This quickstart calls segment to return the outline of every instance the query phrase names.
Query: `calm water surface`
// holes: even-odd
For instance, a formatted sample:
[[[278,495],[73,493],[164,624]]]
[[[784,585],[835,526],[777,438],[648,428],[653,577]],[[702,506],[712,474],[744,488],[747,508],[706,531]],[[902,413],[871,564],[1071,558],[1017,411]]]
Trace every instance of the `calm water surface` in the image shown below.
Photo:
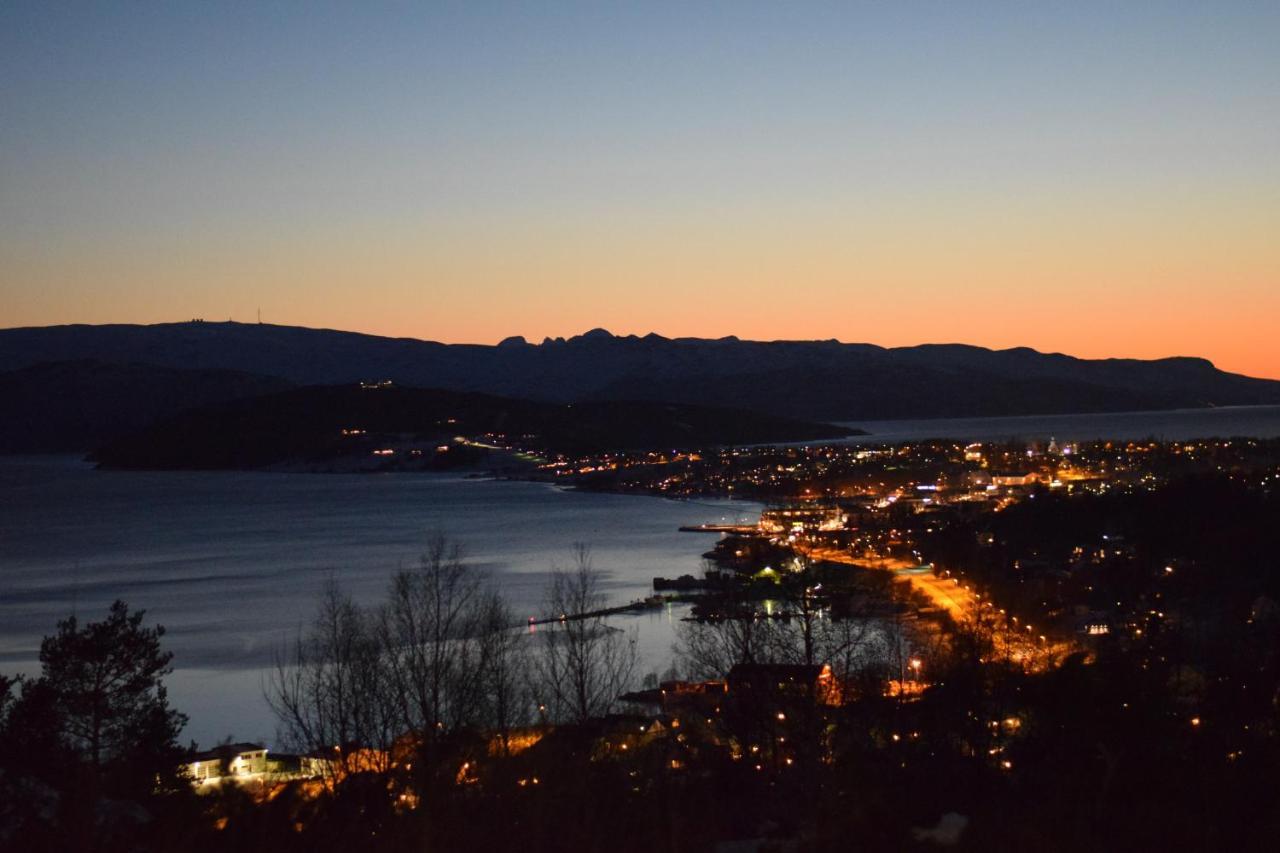
[[[169,680],[172,702],[192,718],[185,736],[207,744],[226,735],[272,742],[274,725],[260,693],[262,676],[276,649],[310,617],[320,585],[334,576],[360,601],[379,601],[391,572],[413,565],[432,531],[443,531],[463,543],[471,564],[494,575],[519,617],[542,613],[540,603],[551,566],[568,561],[573,542],[591,543],[598,567],[608,572],[607,593],[615,604],[649,595],[652,577],[695,573],[711,538],[677,531],[680,524],[756,520],[760,506],[738,501],[677,502],[655,498],[566,492],[543,484],[484,481],[437,475],[310,475],[302,474],[98,472],[77,459],[64,457],[0,458],[0,672],[35,672],[40,638],[74,608],[86,619],[99,618],[117,597],[168,627],[166,646],[174,652],[176,670]],[[875,433],[856,442],[898,441],[943,436],[962,440],[1136,438],[1152,436],[1176,440],[1219,435],[1280,436],[1280,406],[1117,414],[865,422],[854,424]],[[617,618],[616,625],[637,629],[646,671],[665,667],[682,608]]]
[[[607,571],[610,601],[622,604],[650,594],[652,577],[695,573],[712,537],[678,532],[679,525],[757,519],[760,506],[740,501],[670,501],[656,498],[567,492],[544,484],[487,481],[437,475],[311,475],[303,474],[99,472],[78,460],[62,457],[0,458],[0,672],[35,672],[40,638],[74,607],[84,619],[99,618],[113,599],[122,598],[168,628],[165,645],[175,653],[175,672],[169,679],[171,702],[192,717],[185,736],[207,744],[228,734],[271,742],[275,726],[261,697],[261,677],[276,648],[311,616],[320,585],[334,576],[361,601],[379,601],[392,571],[413,565],[432,531],[443,531],[463,543],[469,563],[492,574],[521,618],[538,613],[551,566],[568,562],[573,542],[591,543],[597,567]],[[682,609],[616,618],[617,626],[638,629],[642,657],[649,670],[665,666]]]
[[[928,438],[950,438],[969,441],[1032,440],[1084,441],[1098,439],[1140,439],[1152,437],[1163,440],[1186,440],[1195,438],[1244,436],[1262,438],[1280,437],[1280,406],[1233,406],[1208,409],[1187,409],[1150,412],[913,420],[859,421],[844,424],[866,430],[871,435],[849,438],[846,442],[858,444],[889,443]]]

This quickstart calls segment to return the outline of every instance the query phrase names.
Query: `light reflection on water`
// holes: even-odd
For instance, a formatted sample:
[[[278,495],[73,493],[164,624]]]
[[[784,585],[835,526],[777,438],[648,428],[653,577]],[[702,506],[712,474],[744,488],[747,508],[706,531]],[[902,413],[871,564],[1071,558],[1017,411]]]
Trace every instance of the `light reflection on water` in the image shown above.
[[[623,604],[651,594],[652,577],[698,573],[701,553],[713,545],[713,536],[678,532],[679,525],[756,520],[760,506],[742,501],[674,501],[645,497],[567,492],[544,484],[486,481],[439,475],[308,475],[304,474],[101,472],[68,457],[0,458],[0,672],[36,672],[39,641],[74,607],[84,619],[96,619],[117,596],[166,626],[165,646],[174,652],[177,670],[169,679],[171,701],[192,718],[185,736],[207,744],[227,734],[270,741],[274,726],[261,697],[262,668],[270,664],[275,649],[311,615],[319,588],[332,575],[364,603],[379,601],[392,571],[413,565],[431,533],[441,530],[462,542],[471,564],[492,574],[520,619],[543,614],[540,601],[552,566],[569,564],[573,542],[591,543],[597,568],[607,571],[610,604]],[[615,618],[617,626],[636,630],[645,672],[665,670],[683,606]]]
[[[185,736],[207,744],[228,734],[271,742],[274,726],[261,695],[263,670],[280,644],[310,617],[320,585],[334,576],[362,602],[379,601],[391,572],[413,564],[430,534],[442,531],[462,541],[472,564],[494,575],[519,618],[541,614],[542,594],[552,565],[568,563],[573,542],[591,543],[597,567],[608,571],[610,603],[622,604],[650,594],[652,577],[695,573],[712,537],[677,532],[682,524],[754,521],[761,507],[750,502],[703,500],[680,502],[643,497],[566,492],[544,484],[478,481],[439,475],[307,475],[303,474],[98,472],[75,458],[63,457],[0,458],[0,672],[35,672],[40,638],[74,607],[84,619],[95,619],[119,596],[167,627],[166,647],[175,652],[176,671],[169,679],[171,700],[192,718]],[[898,441],[938,436],[967,440],[1132,438],[1159,437],[1176,440],[1217,435],[1280,436],[1280,406],[1135,413],[855,423],[876,434],[854,442]],[[678,606],[615,618],[614,625],[637,632],[644,673],[665,671],[676,629],[687,608]]]

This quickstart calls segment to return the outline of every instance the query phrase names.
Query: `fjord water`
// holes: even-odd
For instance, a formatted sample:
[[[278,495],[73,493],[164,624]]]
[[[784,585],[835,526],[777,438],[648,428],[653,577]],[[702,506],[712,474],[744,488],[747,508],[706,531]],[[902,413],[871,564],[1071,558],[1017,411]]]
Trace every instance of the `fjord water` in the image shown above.
[[[168,679],[172,704],[192,718],[184,736],[208,744],[226,735],[273,742],[274,724],[262,696],[262,678],[276,650],[312,616],[319,588],[332,576],[364,603],[379,601],[394,570],[414,565],[433,531],[444,532],[462,543],[470,564],[493,575],[519,619],[542,614],[543,591],[553,564],[568,565],[575,541],[591,544],[596,566],[609,574],[606,589],[611,603],[622,604],[650,594],[652,578],[698,572],[701,553],[713,544],[709,536],[678,532],[679,525],[756,519],[760,506],[742,501],[673,501],[658,498],[571,492],[544,484],[479,480],[428,474],[348,475],[244,473],[103,472],[70,457],[0,458],[0,672],[36,672],[39,640],[73,609],[85,620],[99,618],[116,597],[148,612],[148,621],[166,625],[165,647],[174,652],[175,672]],[[613,624],[638,631],[644,673],[665,665],[682,609],[616,617]]]
[[[1280,406],[1266,406],[1232,406],[1212,408],[1137,412],[902,420],[864,421],[848,422],[843,425],[864,430],[868,435],[851,437],[845,442],[857,444],[891,443],[932,438],[947,438],[968,441],[1036,440],[1044,441],[1053,436],[1060,442],[1103,439],[1136,440],[1150,438],[1173,441],[1212,437],[1246,437],[1265,438],[1280,437]]]
[[[353,475],[155,472],[100,472],[71,457],[0,457],[0,672],[36,672],[39,640],[73,609],[85,620],[99,618],[113,599],[122,598],[168,628],[165,645],[175,653],[175,672],[168,680],[172,702],[192,718],[184,736],[208,744],[226,735],[272,742],[274,725],[262,696],[262,679],[276,649],[310,618],[320,586],[332,576],[364,603],[380,600],[391,572],[413,565],[432,531],[445,532],[463,543],[472,565],[493,575],[520,618],[542,614],[542,592],[553,564],[567,564],[574,541],[592,544],[596,565],[607,573],[610,602],[622,604],[650,594],[652,577],[696,573],[710,537],[677,532],[681,524],[756,520],[760,505],[739,501],[690,501],[565,491],[545,484],[488,481],[428,474]],[[852,440],[863,444],[943,436],[961,440],[1135,438],[1153,436],[1171,441],[1210,436],[1280,437],[1280,405],[1167,412],[859,423],[874,434]],[[638,630],[645,672],[664,668],[683,608],[616,617],[615,625]]]

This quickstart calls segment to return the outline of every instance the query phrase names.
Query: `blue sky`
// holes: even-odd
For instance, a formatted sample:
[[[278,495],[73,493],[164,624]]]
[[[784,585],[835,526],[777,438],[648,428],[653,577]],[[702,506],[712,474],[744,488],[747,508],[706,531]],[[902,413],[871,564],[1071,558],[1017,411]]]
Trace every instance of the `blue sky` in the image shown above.
[[[1280,376],[1280,351],[1256,317],[1278,312],[1280,200],[1280,3],[459,4],[273,3],[60,4],[9,2],[0,9],[0,288],[7,325],[250,316],[260,306],[274,320],[461,341],[571,333],[599,324],[623,331],[847,339],[895,343],[945,339],[1122,355],[1201,354],[1251,372]]]

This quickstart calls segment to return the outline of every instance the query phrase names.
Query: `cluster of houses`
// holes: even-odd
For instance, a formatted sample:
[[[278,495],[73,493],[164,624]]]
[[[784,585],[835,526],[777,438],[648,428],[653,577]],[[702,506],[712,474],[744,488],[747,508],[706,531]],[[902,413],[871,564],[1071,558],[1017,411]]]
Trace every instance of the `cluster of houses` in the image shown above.
[[[839,705],[841,689],[829,664],[811,664],[738,663],[733,666],[724,680],[698,681],[663,681],[656,687],[623,695],[622,700],[652,713],[670,715],[689,711],[709,715],[717,713],[727,697],[743,697],[784,702],[798,700],[819,705]]]
[[[746,701],[751,706],[767,707],[765,716],[773,722],[784,719],[782,709],[802,705],[834,705],[840,702],[840,689],[829,665],[805,665],[740,663],[732,668],[726,679],[702,682],[666,681],[651,689],[623,695],[620,699],[633,713],[608,716],[595,722],[605,744],[625,751],[638,736],[651,737],[679,724],[679,716],[691,713],[699,717],[717,717]],[[264,790],[285,782],[340,778],[343,765],[352,770],[352,753],[340,760],[336,754],[311,753],[303,755],[272,752],[259,743],[227,743],[189,757],[183,770],[197,792],[206,793],[225,785]],[[508,732],[500,747],[496,739],[490,750],[513,755],[537,743],[547,731],[540,728]],[[355,755],[355,769],[371,769],[374,762],[370,756]],[[412,738],[407,737],[393,751],[408,753],[412,748]]]
[[[191,756],[184,768],[193,786],[198,790],[219,786],[228,782],[240,785],[289,781],[297,779],[319,779],[333,772],[335,764],[333,757],[315,753],[304,755],[271,752],[263,745],[243,742],[224,744]]]

